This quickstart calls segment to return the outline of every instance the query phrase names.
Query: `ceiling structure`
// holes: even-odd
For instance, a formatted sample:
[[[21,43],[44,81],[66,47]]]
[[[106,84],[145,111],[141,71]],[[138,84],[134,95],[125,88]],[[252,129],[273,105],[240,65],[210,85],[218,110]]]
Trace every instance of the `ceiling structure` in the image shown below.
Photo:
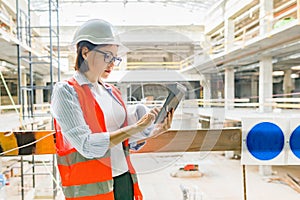
[[[159,25],[162,23],[169,23],[178,25],[183,23],[188,24],[202,24],[204,16],[210,8],[222,1],[218,0],[188,0],[190,1],[182,0],[57,0],[60,8],[60,23],[62,26],[77,25],[88,19],[98,17],[107,19],[115,25],[134,25],[138,25],[142,23],[152,23],[152,25]],[[48,8],[48,0],[31,0],[30,3],[33,7],[40,8]],[[167,18],[168,22],[164,22]]]
[[[70,52],[70,45],[72,42],[72,37],[77,27],[89,19],[100,18],[107,20],[115,26],[120,35],[122,41],[131,51],[127,56],[128,61],[142,62],[145,61],[154,61],[158,62],[165,61],[180,61],[187,57],[192,55],[194,50],[200,50],[200,42],[203,36],[203,19],[208,10],[221,0],[192,0],[188,1],[184,0],[88,0],[58,0],[59,8],[60,42],[61,56],[68,57],[75,52]],[[47,5],[48,0],[31,0],[31,6],[38,8],[42,8],[47,9]],[[40,14],[41,24],[48,24],[47,12],[44,17]]]
[[[143,3],[158,4],[165,6],[165,7],[170,6],[176,6],[187,9],[187,10],[192,11],[206,11],[211,7],[217,2],[220,0],[188,0],[190,1],[182,0],[88,0],[90,1],[82,0],[59,0],[60,4],[60,5],[72,3],[72,4],[97,3],[108,3],[121,4],[125,7],[130,4],[139,4]]]

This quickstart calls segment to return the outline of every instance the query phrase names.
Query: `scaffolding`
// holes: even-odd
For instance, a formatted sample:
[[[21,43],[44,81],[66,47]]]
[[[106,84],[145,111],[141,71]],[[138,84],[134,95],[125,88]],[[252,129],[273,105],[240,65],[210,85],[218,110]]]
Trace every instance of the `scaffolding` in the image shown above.
[[[28,119],[33,120],[37,118],[46,116],[50,117],[50,113],[37,113],[35,110],[34,104],[41,103],[36,99],[38,93],[43,102],[50,102],[50,97],[52,93],[54,82],[60,80],[60,67],[59,20],[59,5],[58,0],[27,0],[27,7],[24,8],[24,5],[19,5],[25,1],[16,0],[16,12],[17,34],[17,38],[19,42],[17,45],[17,53],[18,61],[17,65],[18,73],[18,102],[21,106],[21,116],[23,119]],[[25,200],[24,180],[24,176],[28,175],[32,175],[32,187],[36,188],[36,175],[40,175],[35,168],[35,157],[33,154],[32,159],[32,167],[28,170],[24,169],[24,160],[22,155],[21,158],[21,192],[22,200]],[[53,186],[53,199],[56,198],[58,185],[54,179],[57,177],[55,161],[55,154],[52,158]],[[42,18],[39,20],[48,20],[44,22],[35,22],[37,17]],[[31,124],[31,130],[34,129],[33,124]],[[36,81],[40,79],[40,83]],[[31,174],[27,172],[31,170]],[[45,173],[41,173],[43,176]]]
[[[43,99],[49,102],[54,82],[54,76],[56,75],[58,82],[60,79],[60,64],[59,60],[60,56],[59,43],[59,21],[58,0],[46,0],[42,1],[34,0],[27,0],[28,9],[25,11],[19,8],[19,0],[16,0],[17,14],[17,39],[23,44],[28,47],[28,55],[22,55],[21,45],[17,43],[18,53],[18,70],[19,98],[18,100],[20,105],[22,105],[22,114],[23,118],[30,117],[37,117],[37,113],[34,113],[34,106],[35,101],[34,97],[36,90],[43,90],[48,95]],[[46,24],[41,25],[33,20],[35,16],[47,17],[48,21],[43,22]],[[47,86],[40,86],[33,80],[37,78],[41,79],[47,77]],[[40,43],[49,45],[46,48],[38,45]],[[21,77],[24,71],[28,75],[25,77]],[[54,70],[56,68],[56,73]]]

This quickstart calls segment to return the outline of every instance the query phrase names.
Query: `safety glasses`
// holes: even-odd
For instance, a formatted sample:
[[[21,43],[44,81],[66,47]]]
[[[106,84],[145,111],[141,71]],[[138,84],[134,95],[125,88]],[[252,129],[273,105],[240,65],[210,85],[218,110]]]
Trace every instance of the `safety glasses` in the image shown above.
[[[93,51],[100,53],[104,55],[104,62],[109,63],[114,62],[115,67],[116,66],[119,66],[122,60],[123,59],[119,57],[115,57],[111,54],[113,53],[105,52],[102,51],[97,49],[93,49]]]

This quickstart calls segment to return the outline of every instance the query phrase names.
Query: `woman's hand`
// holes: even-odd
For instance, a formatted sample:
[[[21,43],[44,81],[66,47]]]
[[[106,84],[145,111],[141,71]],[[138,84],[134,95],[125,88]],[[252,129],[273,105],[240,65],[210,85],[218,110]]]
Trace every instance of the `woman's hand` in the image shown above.
[[[174,109],[173,109],[169,112],[168,112],[167,116],[162,123],[157,124],[155,125],[153,130],[151,134],[151,137],[156,137],[161,134],[167,131],[171,126],[174,113]]]
[[[159,112],[159,109],[157,108],[153,108],[150,112],[146,114],[139,120],[138,120],[136,124],[138,128],[139,128],[141,132],[142,131],[153,123]]]

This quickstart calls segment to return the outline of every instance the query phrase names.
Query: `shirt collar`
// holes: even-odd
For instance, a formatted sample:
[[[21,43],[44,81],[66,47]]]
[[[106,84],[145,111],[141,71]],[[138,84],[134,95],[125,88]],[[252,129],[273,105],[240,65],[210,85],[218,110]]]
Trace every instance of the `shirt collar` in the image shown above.
[[[85,84],[89,85],[90,86],[93,84],[88,80],[84,74],[78,71],[77,70],[73,76],[73,78],[77,81],[80,86],[84,85]]]
[[[106,90],[112,94],[112,89],[110,85],[104,82],[101,83],[100,81],[99,84],[103,86]]]
[[[93,84],[88,80],[84,74],[78,71],[77,70],[73,76],[76,81],[77,81],[80,86],[84,85],[85,84],[90,85],[88,86],[93,87]],[[112,89],[110,85],[105,83],[103,83],[103,87],[111,93],[112,93]]]

